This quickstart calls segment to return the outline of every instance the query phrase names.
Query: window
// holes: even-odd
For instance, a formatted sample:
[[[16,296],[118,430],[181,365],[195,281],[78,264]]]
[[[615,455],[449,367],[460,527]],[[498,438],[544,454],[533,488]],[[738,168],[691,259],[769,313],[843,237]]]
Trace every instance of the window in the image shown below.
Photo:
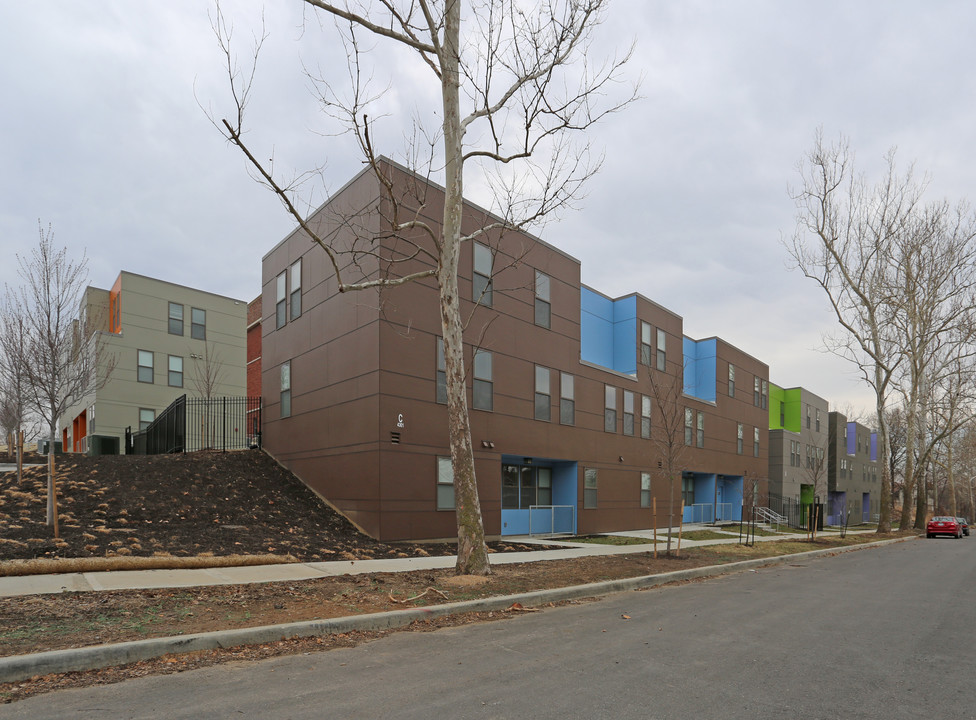
[[[566,373],[560,373],[560,423],[566,425],[575,425],[574,376]]]
[[[634,392],[625,390],[623,393],[624,406],[623,411],[623,433],[630,436],[634,436]]]
[[[301,278],[302,262],[301,258],[290,266],[289,271],[289,278],[291,290],[290,296],[291,304],[291,312],[290,319],[297,319],[302,314],[301,286]]]
[[[281,365],[280,372],[280,418],[291,417],[291,384],[290,361],[287,361]]]
[[[815,428],[816,432],[820,433],[820,410],[816,408],[815,421]]]
[[[590,468],[584,469],[584,509],[593,509],[597,507],[598,473],[596,469]]]
[[[682,500],[685,507],[689,507],[694,505],[695,496],[694,489],[694,476],[689,474],[684,474],[682,477]]]
[[[550,279],[551,278],[547,275],[537,270],[535,272],[535,324],[548,329],[551,325]]]
[[[806,407],[806,428],[809,429],[811,428],[811,409],[808,404]]]
[[[184,334],[184,307],[180,304],[168,302],[168,333],[181,336]]]
[[[605,432],[616,432],[617,428],[617,395],[616,388],[608,385],[605,388]]]
[[[193,339],[206,340],[206,310],[195,308],[191,308],[191,336]]]
[[[704,414],[702,411],[698,411],[697,418],[697,447],[702,448],[704,447]]]
[[[154,383],[154,354],[149,351],[137,350],[137,378],[138,382],[149,383]]]
[[[436,340],[436,403],[447,404],[446,375],[446,370],[443,338],[438,337]]]
[[[741,455],[743,451],[744,428],[742,423],[737,423],[737,454]]]
[[[691,446],[694,442],[694,411],[690,408],[685,408],[685,446]]]
[[[183,387],[183,358],[178,356],[168,356],[168,385],[172,387]]]
[[[754,407],[761,407],[760,388],[760,379],[757,375],[754,379]]]
[[[657,331],[657,369],[660,371],[665,371],[666,367],[666,336],[663,330],[659,329]]]
[[[754,428],[754,457],[759,457],[759,435],[760,433],[759,428]]]
[[[492,306],[492,285],[491,280],[493,261],[491,250],[486,246],[475,242],[473,252],[474,256],[473,263],[473,301],[485,306]]]
[[[650,396],[642,396],[641,411],[641,438],[649,439],[651,435],[651,409],[652,405]]]
[[[474,409],[491,411],[493,407],[492,355],[492,353],[484,350],[475,350],[474,357],[473,404]]]
[[[155,419],[155,410],[140,408],[139,411],[139,430],[141,431],[146,429]]]
[[[647,472],[641,472],[640,479],[640,507],[645,508],[651,507],[651,475]]]
[[[652,363],[652,328],[649,323],[641,321],[640,326],[641,330],[640,347],[640,360],[641,364],[650,367]]]
[[[550,373],[549,367],[535,366],[535,401],[534,416],[536,420],[550,421],[551,417],[551,396]]]
[[[451,457],[437,457],[437,464],[436,493],[436,506],[437,510],[455,510],[455,501],[454,478]]]
[[[762,385],[761,394],[761,405],[762,409],[767,409],[768,397],[768,382],[764,379],[761,384]]]
[[[779,420],[780,427],[785,427],[785,402],[780,401],[779,406],[779,412],[780,422]]]
[[[276,277],[276,318],[275,325],[276,329],[282,328],[286,323],[286,296],[287,282],[286,273],[283,272]]]
[[[729,396],[734,398],[735,394],[735,368],[733,364],[729,363],[728,368],[728,392]]]
[[[552,469],[547,467],[535,467],[531,465],[514,464],[502,466],[502,509],[528,509],[534,506],[544,505],[549,506],[552,502]]]

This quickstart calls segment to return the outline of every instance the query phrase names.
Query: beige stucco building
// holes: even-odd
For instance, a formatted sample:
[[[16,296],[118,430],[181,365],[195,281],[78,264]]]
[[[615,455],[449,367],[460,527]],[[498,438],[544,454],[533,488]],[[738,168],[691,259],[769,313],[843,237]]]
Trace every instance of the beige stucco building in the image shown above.
[[[126,428],[136,431],[145,427],[179,396],[244,396],[246,392],[246,302],[133,273],[122,271],[110,290],[87,287],[80,310],[97,330],[95,340],[88,345],[97,348],[99,388],[70,408],[60,420],[61,438],[65,452],[123,453]]]

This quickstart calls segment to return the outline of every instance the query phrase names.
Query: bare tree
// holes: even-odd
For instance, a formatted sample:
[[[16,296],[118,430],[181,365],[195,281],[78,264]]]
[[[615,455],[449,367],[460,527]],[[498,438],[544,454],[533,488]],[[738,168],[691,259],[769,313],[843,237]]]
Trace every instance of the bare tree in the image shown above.
[[[0,433],[4,437],[13,439],[15,447],[22,451],[19,441],[21,432],[32,438],[34,434],[28,407],[27,384],[24,347],[25,335],[24,319],[21,314],[10,314],[5,302],[0,309]],[[21,462],[18,461],[18,481],[20,481]],[[7,451],[13,453],[13,447],[9,447]]]
[[[683,461],[685,452],[689,444],[685,435],[685,414],[687,410],[682,402],[683,390],[683,378],[677,375],[656,373],[648,367],[647,372],[650,380],[651,394],[656,411],[651,430],[651,439],[658,450],[661,458],[658,464],[658,474],[666,482],[669,489],[668,521],[669,525],[666,553],[671,555],[671,531],[675,526],[675,519],[676,497],[676,485],[680,483],[685,466]]]
[[[48,432],[49,444],[47,522],[58,535],[54,465],[54,448],[58,422],[67,409],[106,382],[114,366],[114,362],[104,362],[100,371],[97,367],[97,355],[102,346],[98,338],[99,323],[81,302],[87,283],[87,261],[84,255],[80,261],[70,258],[66,249],[54,246],[54,233],[50,226],[46,230],[39,222],[39,243],[27,256],[17,255],[18,273],[23,284],[17,288],[6,288],[2,315],[23,327],[22,362],[28,405],[37,412]]]
[[[210,342],[205,342],[202,354],[190,353],[190,359],[194,362],[190,375],[190,381],[195,391],[204,401],[201,416],[202,429],[201,436],[202,446],[207,449],[214,446],[217,430],[215,426],[217,417],[215,409],[212,405],[217,389],[225,374],[225,366],[219,349]],[[221,422],[227,422],[225,417]]]
[[[819,131],[813,148],[800,165],[801,187],[790,192],[797,206],[797,228],[787,248],[797,268],[823,288],[841,328],[840,336],[824,336],[828,349],[857,366],[875,394],[875,413],[879,428],[880,456],[887,457],[889,440],[886,411],[893,377],[901,357],[893,322],[892,288],[897,285],[889,258],[894,256],[897,241],[907,232],[921,197],[922,185],[915,181],[910,170],[904,177],[897,173],[892,152],[887,157],[887,173],[875,187],[855,172],[853,158],[845,139],[832,146],[826,145]],[[891,531],[890,501],[892,482],[888,463],[883,464],[878,533]]]
[[[337,246],[319,235],[299,209],[294,186],[275,177],[272,164],[258,160],[271,154],[249,148],[244,139],[246,110],[251,97],[254,65],[242,72],[230,46],[231,28],[218,7],[213,25],[226,58],[235,115],[214,123],[247,158],[257,178],[273,190],[305,234],[327,254],[341,291],[391,287],[415,280],[434,279],[438,288],[445,363],[450,446],[455,489],[458,536],[457,573],[490,574],[490,568],[477,489],[467,405],[462,345],[464,325],[458,291],[458,266],[461,244],[499,231],[537,227],[580,197],[582,185],[599,167],[586,142],[575,146],[569,139],[583,132],[608,113],[619,110],[634,99],[636,90],[626,92],[618,102],[611,99],[629,53],[599,66],[588,63],[587,52],[593,29],[601,21],[609,0],[554,0],[535,7],[510,0],[486,0],[472,5],[453,0],[383,0],[372,2],[305,0],[313,15],[331,18],[346,48],[348,61],[347,92],[340,91],[329,78],[307,73],[325,112],[355,137],[390,206],[387,215],[394,242],[383,245],[367,230],[357,248]],[[408,208],[397,195],[372,142],[377,121],[367,114],[374,101],[362,62],[367,54],[359,34],[414,53],[416,67],[427,73],[440,98],[427,116],[414,118],[415,138],[406,148],[407,165],[421,177],[437,177],[445,189],[443,215],[438,227],[420,217],[423,202]],[[462,232],[465,169],[477,165],[493,191],[492,216],[486,215],[473,231]],[[379,262],[380,276],[360,274],[362,258]],[[256,41],[255,64],[263,37]],[[416,270],[417,259],[427,265]]]

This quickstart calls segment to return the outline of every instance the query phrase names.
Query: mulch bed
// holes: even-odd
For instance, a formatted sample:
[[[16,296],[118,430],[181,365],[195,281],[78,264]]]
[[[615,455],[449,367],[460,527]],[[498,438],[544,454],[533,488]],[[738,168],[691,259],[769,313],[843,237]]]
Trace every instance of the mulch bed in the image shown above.
[[[15,472],[0,473],[0,560],[48,558],[263,555],[287,555],[304,562],[455,554],[454,544],[384,544],[364,535],[264,452],[255,450],[236,452],[201,452],[175,455],[90,457],[79,455],[56,455],[57,467],[60,539],[46,523],[46,467],[26,467],[18,484]],[[510,543],[492,543],[493,551],[527,549]],[[43,455],[26,459],[45,462]],[[0,463],[9,461],[0,453]]]

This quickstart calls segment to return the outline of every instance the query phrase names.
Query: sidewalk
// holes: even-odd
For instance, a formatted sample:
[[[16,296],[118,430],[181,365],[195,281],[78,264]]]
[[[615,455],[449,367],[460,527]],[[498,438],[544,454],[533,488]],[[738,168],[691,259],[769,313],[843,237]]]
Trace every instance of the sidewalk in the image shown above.
[[[193,569],[125,570],[0,577],[0,597],[66,592],[171,588],[306,580],[332,576],[451,568],[455,566],[456,556],[276,564],[249,566]],[[491,563],[497,565],[605,555],[648,552],[653,550],[653,530],[615,532],[608,535],[648,538],[649,544],[619,546],[514,536],[508,540],[526,545],[560,546],[560,549],[491,554]],[[738,535],[730,533],[727,539],[695,540],[682,539],[681,548],[685,549],[703,545],[738,544]],[[755,537],[756,542],[807,537],[805,533]],[[664,551],[667,536],[658,530],[658,552]],[[687,525],[683,532],[715,528]],[[677,539],[672,537],[672,549],[677,548]]]

